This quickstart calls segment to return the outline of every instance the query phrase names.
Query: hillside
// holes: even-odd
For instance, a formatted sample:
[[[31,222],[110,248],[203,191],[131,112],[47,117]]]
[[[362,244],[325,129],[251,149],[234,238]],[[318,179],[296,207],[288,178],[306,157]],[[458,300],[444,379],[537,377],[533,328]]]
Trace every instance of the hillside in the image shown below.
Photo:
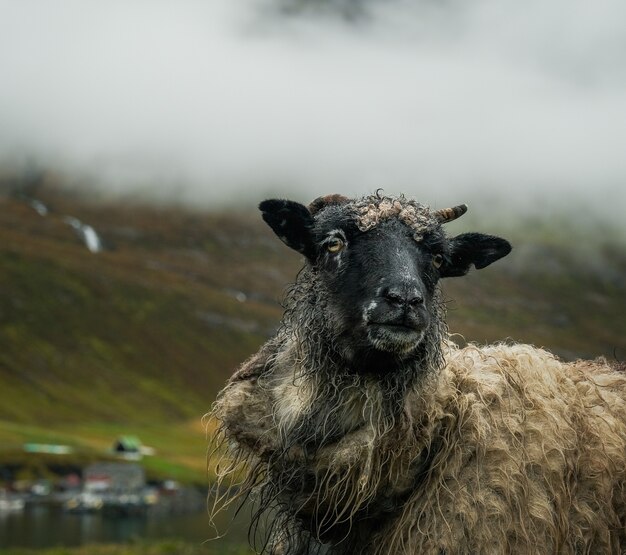
[[[82,453],[102,453],[120,433],[135,433],[148,445],[156,448],[159,456],[144,461],[155,473],[200,482],[205,481],[206,437],[200,420],[210,407],[215,395],[233,369],[271,334],[281,314],[277,299],[283,286],[296,269],[297,260],[284,264],[281,249],[264,231],[260,222],[246,223],[246,216],[214,216],[153,208],[94,205],[60,194],[41,191],[39,198],[50,211],[43,217],[31,206],[30,199],[6,194],[0,197],[0,463],[19,464],[25,459],[20,454],[23,441],[54,442],[72,445]],[[66,214],[93,225],[102,238],[105,250],[94,254],[87,249],[73,228],[64,221]]]
[[[150,463],[166,472],[189,467],[200,477],[204,464],[205,441],[200,420],[228,375],[272,333],[280,317],[279,299],[300,265],[299,257],[276,240],[256,213],[217,213],[107,201],[95,202],[44,184],[16,195],[16,188],[5,183],[0,193],[0,451],[16,450],[23,441],[59,441],[85,448],[104,448],[117,433],[134,432],[164,456]],[[586,246],[557,239],[560,235],[550,228],[527,233],[524,224],[504,232],[501,225],[475,221],[471,228],[511,235],[516,248],[510,258],[488,269],[446,284],[450,329],[469,340],[490,341],[510,338],[542,345],[567,358],[601,356],[626,358],[626,256],[621,244],[593,240]],[[94,227],[103,241],[103,252],[91,253],[65,217],[71,216]],[[467,229],[472,220],[454,223],[454,230]],[[49,211],[43,215],[32,199],[42,202]]]

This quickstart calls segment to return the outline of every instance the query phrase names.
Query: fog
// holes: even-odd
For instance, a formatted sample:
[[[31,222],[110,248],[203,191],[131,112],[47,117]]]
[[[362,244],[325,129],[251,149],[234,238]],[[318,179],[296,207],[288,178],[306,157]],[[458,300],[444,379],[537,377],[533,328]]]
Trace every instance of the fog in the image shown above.
[[[626,168],[626,5],[622,0],[470,0],[373,1],[352,18],[330,9],[293,9],[299,2],[260,0],[154,1],[0,0],[0,162],[6,165],[33,162],[69,173],[80,187],[96,186],[115,195],[132,193],[211,206],[241,202],[253,204],[269,193],[306,200],[330,191],[357,195],[382,187],[389,192],[404,192],[433,204],[478,203],[494,198],[510,206],[556,205],[563,199],[590,206],[592,211],[623,211]]]

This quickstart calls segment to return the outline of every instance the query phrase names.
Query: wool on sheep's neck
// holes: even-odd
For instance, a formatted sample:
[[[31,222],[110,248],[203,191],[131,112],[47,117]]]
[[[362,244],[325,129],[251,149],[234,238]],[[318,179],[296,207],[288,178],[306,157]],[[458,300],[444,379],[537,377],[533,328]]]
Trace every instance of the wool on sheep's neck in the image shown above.
[[[428,381],[444,364],[443,349],[447,340],[447,330],[440,290],[436,290],[433,301],[431,322],[421,342],[410,355],[399,357],[389,356],[383,359],[387,366],[374,374],[362,371],[359,358],[354,356],[350,339],[345,337],[345,326],[329,304],[323,281],[308,265],[301,272],[285,299],[285,313],[277,339],[275,360],[269,366],[263,380],[270,388],[279,383],[287,383],[301,402],[293,402],[294,395],[284,397],[286,404],[292,404],[288,409],[278,411],[277,421],[287,449],[294,445],[302,445],[313,450],[333,441],[358,427],[367,423],[381,437],[396,425],[397,419],[401,417],[408,390],[417,384]],[[302,406],[302,411],[295,410],[293,406]]]

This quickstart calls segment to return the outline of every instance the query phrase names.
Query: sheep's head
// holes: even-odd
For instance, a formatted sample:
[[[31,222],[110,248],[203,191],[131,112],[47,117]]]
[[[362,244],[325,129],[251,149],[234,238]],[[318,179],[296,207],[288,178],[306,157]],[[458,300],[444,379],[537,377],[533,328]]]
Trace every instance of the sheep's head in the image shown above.
[[[408,357],[417,350],[437,316],[437,284],[441,278],[465,275],[473,264],[479,270],[511,252],[511,245],[504,239],[478,233],[467,233],[448,238],[441,225],[463,214],[466,209],[465,205],[437,211],[403,197],[391,198],[376,195],[353,200],[337,195],[318,198],[307,207],[289,200],[266,200],[259,205],[264,219],[285,244],[305,256],[310,270],[322,284],[329,301],[325,303],[326,317],[334,323],[335,341],[343,344],[343,351],[352,357],[369,358],[377,354],[399,358]]]

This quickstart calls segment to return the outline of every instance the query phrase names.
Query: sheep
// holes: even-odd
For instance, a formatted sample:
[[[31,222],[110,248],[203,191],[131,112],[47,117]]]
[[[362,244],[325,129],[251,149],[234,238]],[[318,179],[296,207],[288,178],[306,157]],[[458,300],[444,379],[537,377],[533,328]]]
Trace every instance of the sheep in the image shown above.
[[[284,316],[277,334],[235,372],[215,402],[212,414],[219,424],[215,449],[221,456],[215,470],[220,487],[230,483],[229,493],[216,496],[214,510],[238,500],[253,499],[252,535],[262,521],[268,524],[260,551],[278,555],[325,555],[626,553],[626,372],[603,359],[565,363],[545,350],[521,344],[457,347],[448,336],[439,279],[465,275],[472,265],[479,270],[507,255],[512,248],[505,239],[473,232],[447,238],[441,225],[464,214],[466,205],[437,211],[404,197],[371,196],[355,200],[331,194],[306,206],[291,201],[269,200],[260,204],[264,219],[284,243],[305,256],[305,265],[286,297]]]

